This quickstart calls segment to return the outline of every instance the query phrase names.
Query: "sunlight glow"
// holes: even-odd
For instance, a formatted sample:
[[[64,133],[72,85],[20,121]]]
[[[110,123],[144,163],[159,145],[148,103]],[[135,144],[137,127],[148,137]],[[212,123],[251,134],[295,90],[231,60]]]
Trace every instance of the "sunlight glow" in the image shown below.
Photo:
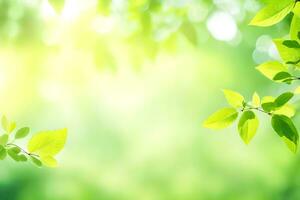
[[[223,41],[232,41],[236,36],[238,32],[237,26],[233,17],[227,13],[219,11],[217,11],[210,16],[207,22],[207,27],[209,31],[215,39]]]

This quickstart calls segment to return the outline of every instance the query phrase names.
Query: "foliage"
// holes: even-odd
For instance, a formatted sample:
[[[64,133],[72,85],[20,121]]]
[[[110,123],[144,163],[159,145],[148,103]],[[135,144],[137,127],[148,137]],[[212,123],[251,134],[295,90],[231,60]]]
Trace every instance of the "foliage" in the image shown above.
[[[295,115],[295,108],[289,103],[295,94],[299,94],[300,89],[299,87],[293,92],[285,92],[277,97],[266,96],[261,99],[256,92],[253,95],[251,102],[246,101],[242,95],[236,92],[228,90],[223,91],[228,104],[232,107],[224,108],[211,115],[204,123],[205,128],[218,129],[227,127],[233,123],[238,117],[240,111],[241,115],[238,124],[238,131],[243,141],[248,144],[256,134],[259,122],[255,112],[261,112],[271,116],[271,125],[275,132],[280,136],[287,146],[292,152],[296,153],[299,141],[299,134],[291,118]],[[277,39],[273,40],[281,57],[282,62],[276,61],[269,61],[258,66],[257,70],[270,80],[279,83],[291,84],[295,81],[300,79],[300,78],[292,74],[296,71],[300,69],[300,3],[296,0],[283,0],[281,1],[272,1],[269,3],[260,11],[257,14],[250,23],[250,25],[263,27],[273,25],[278,23],[286,17],[290,12],[293,15],[290,29],[290,35],[288,39]]]
[[[48,167],[57,167],[57,162],[54,156],[58,154],[63,148],[66,142],[67,134],[67,129],[56,130],[52,131],[43,131],[36,134],[29,140],[27,147],[28,150],[22,149],[19,145],[15,144],[15,140],[22,139],[29,135],[30,131],[30,127],[25,127],[21,128],[16,131],[16,123],[8,120],[4,115],[1,122],[4,133],[0,137],[0,160],[4,160],[8,156],[14,160],[18,162],[24,162],[30,159],[35,165],[40,166],[44,165]],[[12,133],[15,131],[15,134]]]

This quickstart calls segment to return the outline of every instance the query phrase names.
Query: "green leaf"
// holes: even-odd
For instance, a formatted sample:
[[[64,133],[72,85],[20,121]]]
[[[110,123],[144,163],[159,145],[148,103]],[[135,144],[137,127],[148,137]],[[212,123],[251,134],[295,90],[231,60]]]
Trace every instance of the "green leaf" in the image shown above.
[[[282,115],[284,115],[290,118],[294,116],[296,111],[295,110],[294,106],[293,106],[289,104],[285,104],[285,105],[274,111],[273,114]]]
[[[299,66],[300,54],[300,49],[298,48],[290,48],[283,45],[284,40],[282,39],[276,39],[274,40],[273,40],[282,59],[285,63],[289,63],[292,64],[294,63],[298,65],[296,66]]]
[[[294,5],[294,1],[292,0],[281,0],[279,1],[275,1],[269,4],[257,13],[257,14],[252,20],[250,23],[250,25],[261,26],[270,26],[275,24],[281,21],[287,15],[292,11]]]
[[[252,105],[257,108],[258,107],[260,106],[260,99],[259,95],[255,92],[252,97]]]
[[[265,76],[271,80],[279,73],[285,71],[287,71],[287,67],[281,63],[277,61],[269,61],[271,62],[267,62],[260,65],[256,68],[259,71]]]
[[[1,145],[0,146],[0,160],[4,160],[6,158],[7,154],[7,152],[5,148]]]
[[[48,0],[49,4],[53,7],[56,12],[60,13],[63,9],[65,4],[65,0]]]
[[[244,98],[241,94],[238,93],[230,90],[225,90],[224,88],[223,92],[228,103],[232,106],[236,108],[239,108],[243,106]]]
[[[294,95],[292,92],[288,92],[284,93],[277,97],[274,102],[278,108],[279,107],[280,107],[286,104]]]
[[[283,45],[289,48],[300,48],[300,44],[295,40],[285,40],[284,42],[283,40]]]
[[[44,165],[48,167],[54,168],[57,167],[58,164],[57,163],[56,159],[54,157],[47,155],[45,156],[41,156],[41,160]]]
[[[203,124],[204,127],[214,129],[222,129],[227,127],[233,123],[237,118],[238,116],[238,112],[233,108],[223,108],[212,114]]]
[[[30,130],[29,127],[24,127],[20,129],[16,132],[15,137],[15,139],[18,139],[26,137],[29,133]]]
[[[37,166],[40,167],[42,166],[42,162],[38,159],[33,156],[30,156],[30,158],[32,162],[33,163]]]
[[[32,137],[28,144],[28,148],[29,152],[33,153],[34,152],[40,155],[49,155],[53,156],[59,153],[63,148],[66,142],[67,134],[67,129],[63,129],[59,130],[49,131],[44,131],[37,134]]]
[[[188,22],[184,22],[181,26],[181,31],[184,35],[192,44],[197,45],[198,41],[198,38],[197,31],[193,24]]]
[[[2,126],[5,131],[9,134],[16,128],[16,124],[15,122],[11,122],[5,117],[7,116],[3,116],[2,119]]]
[[[294,7],[293,10],[294,15],[298,17],[300,17],[300,6],[299,2],[297,2]]]
[[[289,149],[294,152],[296,152],[298,144],[299,136],[298,137],[298,132],[291,119],[286,116],[282,115],[273,115],[271,122],[273,128],[277,134],[281,137],[283,137],[283,139],[286,143]],[[287,141],[284,140],[288,140],[288,144]]]
[[[277,107],[275,103],[273,102],[268,102],[266,103],[262,103],[262,107],[264,111],[269,112],[270,112],[276,109]]]
[[[22,162],[24,162],[28,160],[26,156],[23,154],[19,155],[19,156],[18,160]]]
[[[294,15],[291,23],[290,30],[290,37],[292,40],[296,40],[296,41],[300,42],[300,40],[298,36],[299,35],[300,25],[300,18],[296,15]],[[297,4],[299,4],[298,2]]]
[[[252,139],[256,133],[257,129],[259,125],[259,122],[257,118],[254,113],[255,112],[249,111],[245,111],[242,115],[238,124],[238,130],[241,137],[246,144],[250,144],[249,143]]]
[[[20,159],[18,154],[20,153],[16,151],[16,148],[11,148],[7,150],[8,155],[14,160],[18,162],[19,160]]]
[[[0,137],[0,145],[4,145],[8,142],[9,136],[6,134],[2,135]]]
[[[281,81],[291,77],[293,76],[287,72],[280,72],[276,74],[273,78],[274,81]]]

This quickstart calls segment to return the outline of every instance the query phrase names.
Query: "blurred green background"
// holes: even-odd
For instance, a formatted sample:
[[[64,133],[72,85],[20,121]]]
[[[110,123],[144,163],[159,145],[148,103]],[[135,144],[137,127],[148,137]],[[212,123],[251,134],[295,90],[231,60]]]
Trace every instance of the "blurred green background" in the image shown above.
[[[0,164],[0,200],[207,200],[231,200],[300,199],[300,156],[291,154],[280,139],[270,128],[267,117],[263,116],[258,133],[250,145],[244,145],[238,135],[236,125],[226,130],[217,132],[205,129],[200,125],[204,119],[218,108],[227,105],[220,89],[225,88],[239,91],[249,98],[255,90],[261,95],[276,95],[287,87],[272,83],[255,70],[256,64],[279,57],[270,39],[287,35],[289,26],[289,18],[278,25],[268,28],[251,27],[247,25],[249,21],[261,7],[263,2],[254,0],[64,0],[0,0],[0,112],[22,125],[29,125],[35,131],[68,127],[69,135],[67,145],[59,157],[60,167],[56,169],[37,168],[29,163],[19,164],[8,158]]]

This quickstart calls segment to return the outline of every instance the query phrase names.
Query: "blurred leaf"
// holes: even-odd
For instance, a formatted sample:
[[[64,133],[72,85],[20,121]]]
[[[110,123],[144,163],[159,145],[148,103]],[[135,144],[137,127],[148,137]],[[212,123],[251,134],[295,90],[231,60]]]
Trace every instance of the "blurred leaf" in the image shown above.
[[[54,8],[57,13],[60,13],[63,9],[65,4],[65,0],[48,0],[49,4]]]
[[[292,11],[294,4],[294,0],[282,0],[278,1],[275,1],[269,4],[257,13],[258,14],[254,17],[250,23],[250,25],[261,26],[270,26],[275,24],[279,22],[288,14]]]
[[[3,116],[2,119],[2,126],[5,131],[9,134],[16,128],[16,124],[15,122],[11,122],[5,117],[7,116]]]
[[[227,127],[230,125],[237,119],[238,115],[237,111],[233,108],[223,108],[214,113],[206,120],[205,121],[203,125],[204,127],[214,129],[222,129]]]
[[[15,137],[15,139],[18,139],[26,137],[29,133],[30,130],[29,127],[24,127],[20,129],[16,132]]]
[[[1,145],[0,146],[0,160],[4,160],[6,158],[7,154],[7,152],[5,148]]]
[[[110,13],[110,6],[112,2],[112,0],[98,0],[97,11],[102,14],[107,15],[111,14]]]
[[[298,86],[294,91],[295,94],[300,94],[300,86]]]
[[[275,131],[280,137],[284,137],[284,140],[291,151],[296,152],[299,138],[297,130],[290,118],[286,117],[288,116],[280,115],[274,115],[272,118],[272,126]],[[285,141],[286,140],[288,140],[288,143]]]
[[[252,139],[256,133],[257,129],[259,125],[259,122],[257,118],[254,113],[255,112],[249,111],[244,111],[242,115],[238,124],[238,130],[240,134],[241,137],[246,144],[250,144],[249,143]]]
[[[40,167],[42,166],[42,162],[38,159],[33,156],[30,156],[31,161],[37,166]]]
[[[0,136],[0,145],[5,145],[8,141],[9,137],[8,134],[4,134]]]
[[[198,39],[197,31],[193,24],[188,22],[184,22],[181,26],[181,31],[184,35],[192,44],[196,46],[198,42],[198,41],[197,37]]]
[[[24,162],[28,160],[26,156],[23,154],[19,155],[19,156],[18,160],[22,162]]]
[[[223,92],[228,103],[232,106],[236,108],[239,108],[243,106],[244,98],[242,95],[234,91],[224,89]]]
[[[293,9],[293,13],[298,17],[300,17],[300,6],[299,2],[297,2],[294,7]]]
[[[20,158],[19,159],[19,155],[18,155],[20,151],[19,150],[18,152],[16,147],[12,148],[11,148],[7,150],[8,155],[14,160],[18,162]]]
[[[44,131],[37,134],[32,137],[28,144],[28,149],[30,153],[34,152],[39,154],[40,155],[49,155],[53,156],[60,152],[63,148],[66,142],[67,134],[67,129],[60,129],[62,130],[48,131]]]

